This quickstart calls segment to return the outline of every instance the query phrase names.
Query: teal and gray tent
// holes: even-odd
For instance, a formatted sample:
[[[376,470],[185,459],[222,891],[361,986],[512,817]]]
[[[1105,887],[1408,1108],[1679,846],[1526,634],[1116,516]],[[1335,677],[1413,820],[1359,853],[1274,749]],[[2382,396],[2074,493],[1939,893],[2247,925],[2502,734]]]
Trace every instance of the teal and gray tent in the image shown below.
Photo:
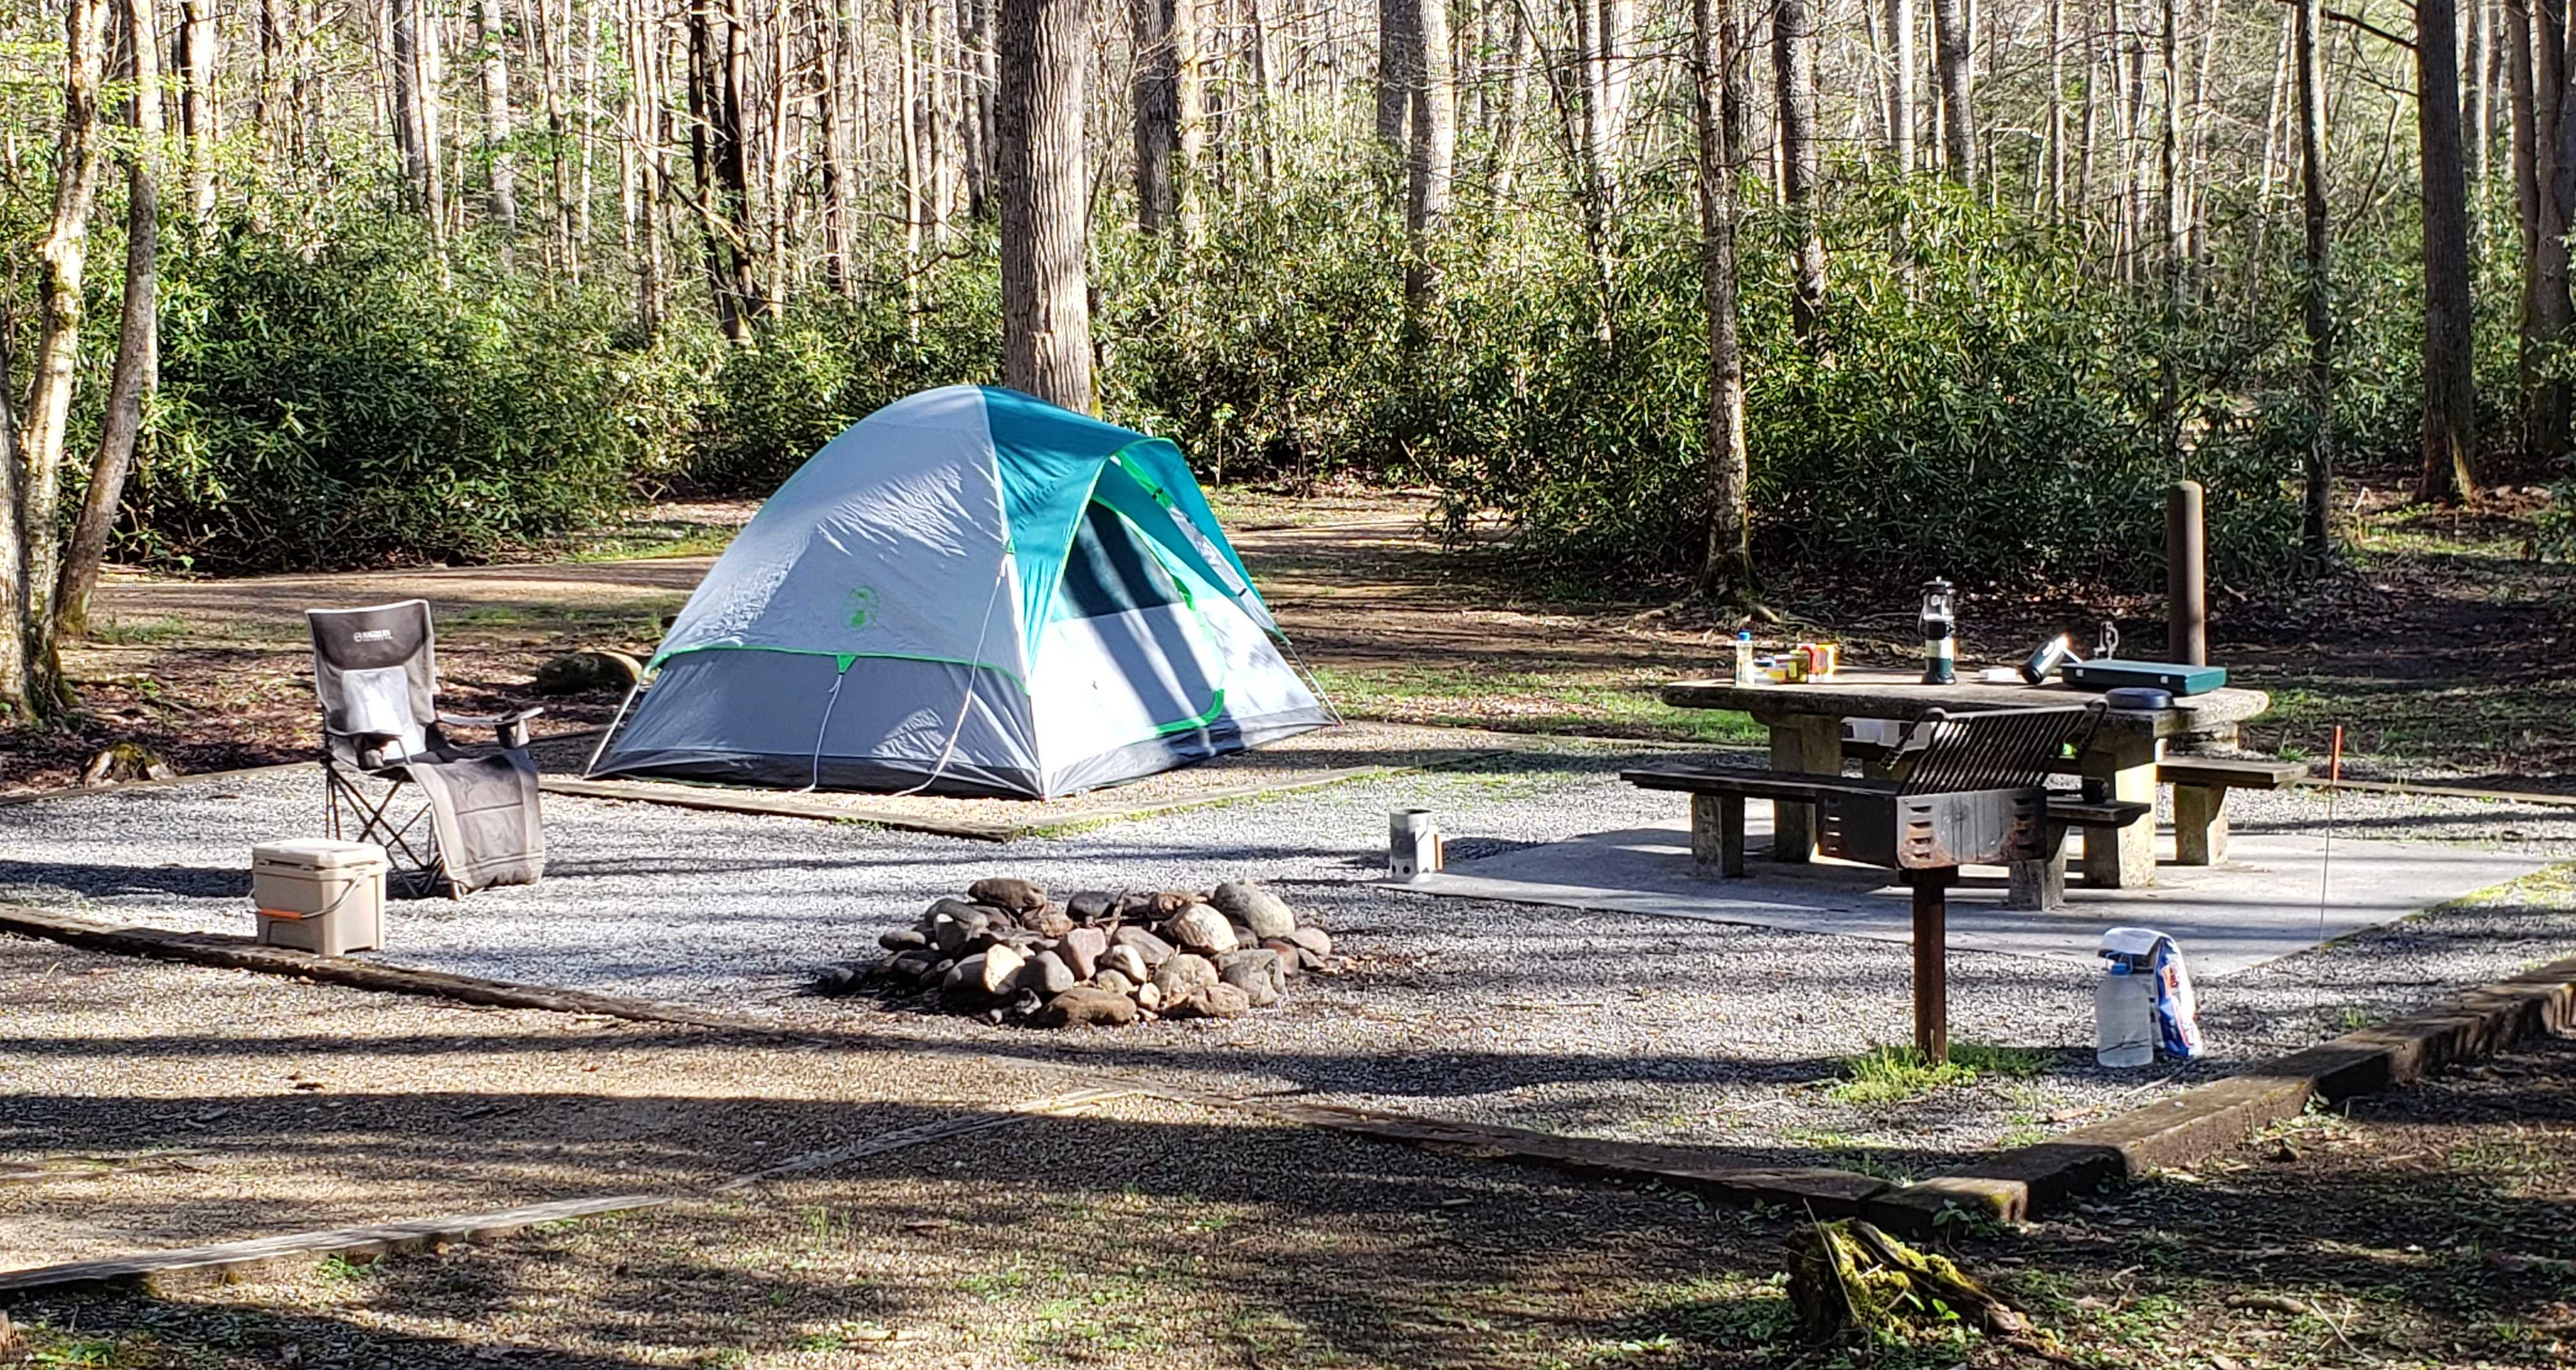
[[[1330,723],[1326,708],[1279,654],[1273,621],[1176,447],[1004,389],[959,386],[912,395],[860,420],[813,455],[756,514],[700,584],[653,657],[654,681],[594,767],[596,773],[797,787],[1050,797],[1140,777]]]

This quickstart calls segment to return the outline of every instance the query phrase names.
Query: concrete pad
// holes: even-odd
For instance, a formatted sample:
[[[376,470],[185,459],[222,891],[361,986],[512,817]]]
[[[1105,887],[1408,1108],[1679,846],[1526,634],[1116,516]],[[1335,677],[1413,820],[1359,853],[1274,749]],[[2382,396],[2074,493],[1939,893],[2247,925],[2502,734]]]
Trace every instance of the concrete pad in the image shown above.
[[[2108,891],[2070,884],[2066,909],[2048,913],[2001,909],[2007,876],[2001,867],[1968,866],[1950,896],[1949,947],[2092,963],[2102,931],[2121,924],[2153,927],[2176,938],[2196,979],[2214,979],[2534,873],[2546,862],[2445,844],[2334,840],[2310,834],[2237,834],[2226,862],[2211,868],[2172,865],[2170,834],[2158,838],[2165,858],[2151,887]],[[1905,942],[1911,937],[1909,893],[1888,870],[1822,859],[1803,867],[1765,862],[1758,843],[1749,877],[1732,881],[1691,861],[1687,822],[1608,832],[1466,862],[1399,886],[1422,893],[1654,915]],[[1769,829],[1756,804],[1748,818],[1748,839]]]

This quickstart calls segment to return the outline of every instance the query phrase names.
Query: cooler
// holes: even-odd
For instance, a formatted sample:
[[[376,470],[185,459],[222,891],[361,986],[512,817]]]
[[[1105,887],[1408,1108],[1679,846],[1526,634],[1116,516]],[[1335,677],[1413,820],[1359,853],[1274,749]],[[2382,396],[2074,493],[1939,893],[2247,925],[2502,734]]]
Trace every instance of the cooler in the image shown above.
[[[252,856],[253,890],[261,944],[295,948],[328,955],[381,947],[388,858],[377,844],[323,839],[301,839],[255,846]]]

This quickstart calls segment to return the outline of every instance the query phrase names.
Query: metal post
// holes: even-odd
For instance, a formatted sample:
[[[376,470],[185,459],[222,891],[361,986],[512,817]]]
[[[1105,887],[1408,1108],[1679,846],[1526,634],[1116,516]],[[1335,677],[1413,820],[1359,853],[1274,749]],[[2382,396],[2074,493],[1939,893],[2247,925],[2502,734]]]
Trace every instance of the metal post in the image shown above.
[[[1956,879],[1956,868],[1916,869],[1907,873],[1912,892],[1913,928],[1913,973],[1915,1046],[1919,1056],[1931,1063],[1947,1061],[1946,984],[1946,888]]]
[[[2177,663],[2199,665],[2207,664],[2207,633],[2204,489],[2197,481],[2180,480],[2168,487],[2166,510],[2167,592],[2168,602],[2168,659]]]

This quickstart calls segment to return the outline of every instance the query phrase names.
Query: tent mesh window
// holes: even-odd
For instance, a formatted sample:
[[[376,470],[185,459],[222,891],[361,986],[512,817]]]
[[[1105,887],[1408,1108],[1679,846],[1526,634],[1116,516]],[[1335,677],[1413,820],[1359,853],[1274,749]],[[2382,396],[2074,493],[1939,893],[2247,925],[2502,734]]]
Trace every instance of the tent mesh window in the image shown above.
[[[1104,505],[1093,502],[1077,528],[1059,586],[1057,617],[1075,619],[1111,616],[1143,608],[1176,603],[1184,599],[1181,590],[1119,514]]]

